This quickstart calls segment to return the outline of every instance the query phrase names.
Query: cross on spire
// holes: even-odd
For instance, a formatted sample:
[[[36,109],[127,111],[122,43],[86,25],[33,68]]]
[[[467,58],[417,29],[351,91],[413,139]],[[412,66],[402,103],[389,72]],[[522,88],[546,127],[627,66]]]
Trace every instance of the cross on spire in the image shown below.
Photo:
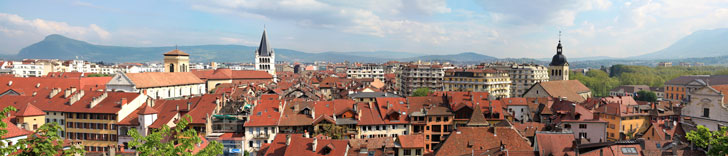
[[[561,29],[559,32],[559,37],[558,35],[559,40],[559,44],[561,40]]]

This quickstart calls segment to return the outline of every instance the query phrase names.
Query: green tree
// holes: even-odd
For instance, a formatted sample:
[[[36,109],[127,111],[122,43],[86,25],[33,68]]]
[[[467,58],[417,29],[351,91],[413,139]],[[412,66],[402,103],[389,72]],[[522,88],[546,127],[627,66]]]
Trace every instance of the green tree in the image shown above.
[[[637,92],[637,98],[636,96],[635,100],[642,101],[653,102],[653,103],[657,101],[657,96],[655,92],[642,90]]]
[[[0,142],[0,155],[8,155],[13,152],[17,151],[17,147],[16,149],[15,146],[10,146],[5,142]],[[16,111],[17,109],[11,106],[9,106],[0,111],[0,121],[1,121],[7,118],[9,116],[7,114],[12,111]],[[0,136],[5,136],[8,132],[7,127],[8,125],[4,122],[0,122]]]
[[[708,155],[721,156],[728,154],[728,133],[727,135],[728,128],[724,127],[717,131],[711,131],[707,128],[699,124],[696,130],[691,131],[686,134],[686,138],[694,144],[700,147],[704,148],[708,148]]]
[[[421,88],[416,89],[413,93],[413,96],[426,96],[430,93],[431,93],[430,89],[425,87]]]
[[[208,146],[193,155],[192,151],[195,147],[197,143],[201,143],[201,139],[197,136],[197,132],[193,129],[186,129],[190,119],[190,115],[186,115],[173,129],[165,125],[160,129],[154,131],[145,137],[138,133],[138,131],[134,129],[128,131],[128,135],[134,138],[129,143],[129,147],[134,147],[140,155],[174,156],[180,155],[183,156],[190,156],[194,155],[198,156],[215,155],[223,154],[223,148],[222,144],[216,141],[209,141]],[[169,138],[174,140],[165,140]]]
[[[22,139],[16,144],[25,147],[25,150],[22,150],[18,155],[36,156],[41,155],[45,155],[52,156],[57,155],[59,151],[63,152],[62,154],[67,156],[76,155],[83,155],[86,151],[79,145],[70,145],[70,150],[63,150],[64,143],[63,139],[57,133],[61,131],[61,127],[57,123],[53,122],[44,124],[39,128],[35,131],[34,135],[30,135],[27,139]]]
[[[62,127],[55,123],[46,123],[36,130],[33,134],[28,136],[28,138],[19,140],[18,142],[13,145],[9,145],[4,142],[0,142],[0,155],[8,155],[11,153],[18,152],[17,155],[37,156],[41,155],[46,156],[53,156],[58,154],[62,151],[62,155],[83,155],[85,152],[80,145],[71,145],[70,150],[63,150],[64,141],[58,134]],[[11,106],[9,106],[0,111],[0,120],[3,120],[8,117],[8,113],[12,111],[16,111],[17,109]],[[0,136],[5,136],[8,132],[7,127],[8,125],[4,122],[0,122]]]

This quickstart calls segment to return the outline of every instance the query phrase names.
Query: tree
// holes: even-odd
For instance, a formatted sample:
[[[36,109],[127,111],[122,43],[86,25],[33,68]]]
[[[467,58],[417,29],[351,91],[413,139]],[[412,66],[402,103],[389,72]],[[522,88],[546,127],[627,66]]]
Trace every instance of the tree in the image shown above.
[[[8,145],[4,142],[1,142],[0,147],[0,155],[8,155],[12,153],[19,155],[30,155],[34,156],[39,155],[48,155],[50,156],[57,155],[61,150],[63,155],[83,155],[85,152],[81,146],[71,145],[70,149],[66,150],[63,150],[64,143],[62,138],[57,133],[62,129],[56,122],[44,124],[26,139],[22,139],[13,145]],[[8,113],[12,111],[16,111],[17,109],[11,106],[9,106],[0,111],[0,120],[3,120],[8,117]],[[5,136],[8,132],[7,127],[8,125],[4,122],[0,122],[0,136]]]
[[[721,127],[721,129],[717,131],[711,131],[704,126],[698,124],[697,130],[690,131],[686,134],[686,138],[691,142],[696,145],[703,148],[708,148],[708,155],[722,156],[728,154],[728,133],[727,135],[728,127]]]
[[[26,139],[22,139],[16,144],[26,148],[17,155],[27,155],[29,156],[46,155],[52,156],[57,154],[59,151],[63,151],[63,155],[69,156],[74,155],[83,155],[85,152],[81,146],[71,145],[69,150],[63,150],[64,144],[63,139],[59,136],[58,132],[60,132],[61,128],[57,123],[53,122],[44,124],[36,130],[34,134],[30,136]]]
[[[13,152],[14,152],[18,149],[14,147],[16,146],[9,146],[6,142],[2,141],[0,141],[0,155],[8,155]],[[9,106],[0,111],[0,121],[5,120],[8,116],[7,114],[12,111],[16,111],[17,109],[11,106]],[[8,132],[7,128],[7,124],[4,122],[0,122],[0,136],[5,136]]]
[[[653,102],[653,103],[657,101],[657,95],[654,93],[655,92],[642,90],[637,92],[637,98],[636,96],[635,100],[642,101]]]
[[[186,129],[187,126],[191,117],[188,115],[182,119],[173,129],[165,125],[160,130],[155,130],[147,136],[143,136],[135,129],[128,131],[128,135],[134,138],[129,142],[129,146],[136,148],[136,150],[141,155],[175,156],[177,155],[186,156],[190,156],[194,155],[198,156],[215,155],[223,154],[223,148],[222,144],[216,141],[209,141],[208,145],[197,153],[193,154],[192,151],[195,147],[195,144],[201,143],[201,140],[198,136],[197,132],[193,129]]]
[[[413,96],[426,96],[430,93],[431,93],[430,89],[425,87],[421,88],[416,89],[413,93]]]

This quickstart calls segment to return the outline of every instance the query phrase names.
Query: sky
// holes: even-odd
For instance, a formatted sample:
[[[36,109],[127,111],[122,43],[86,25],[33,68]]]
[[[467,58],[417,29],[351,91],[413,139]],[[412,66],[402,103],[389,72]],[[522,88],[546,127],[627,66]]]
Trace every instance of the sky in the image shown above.
[[[127,46],[158,46],[224,44],[234,44],[256,46],[265,27],[272,47],[297,50],[306,52],[349,51],[394,51],[424,54],[451,54],[463,52],[474,52],[495,57],[532,58],[547,58],[554,55],[560,32],[565,56],[573,58],[599,56],[626,57],[649,53],[665,48],[679,39],[695,31],[728,27],[728,0],[668,0],[662,1],[640,0],[631,1],[615,0],[545,0],[514,1],[504,0],[295,0],[161,0],[157,1],[137,0],[114,1],[68,0],[0,0],[0,54],[14,54],[24,47],[40,41],[47,35],[58,34],[96,44]]]

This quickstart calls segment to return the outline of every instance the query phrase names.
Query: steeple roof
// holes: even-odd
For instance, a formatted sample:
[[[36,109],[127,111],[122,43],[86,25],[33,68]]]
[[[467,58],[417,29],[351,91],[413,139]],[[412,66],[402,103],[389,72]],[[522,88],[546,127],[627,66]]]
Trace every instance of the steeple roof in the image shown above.
[[[471,117],[468,123],[467,122],[467,126],[488,126],[489,124],[487,120],[486,120],[480,107],[479,104],[475,104],[474,107]]]
[[[562,47],[560,39],[557,46],[557,54],[553,56],[551,63],[548,65],[553,66],[563,66],[567,64],[568,64],[566,57],[562,54]]]
[[[172,50],[168,52],[164,53],[164,56],[188,56],[190,55],[180,50],[176,49],[175,49],[173,50]]]
[[[268,40],[267,39],[267,34],[265,28],[263,33],[260,44],[257,50],[256,51],[257,54],[261,56],[271,56],[273,52],[272,48],[269,44]]]

